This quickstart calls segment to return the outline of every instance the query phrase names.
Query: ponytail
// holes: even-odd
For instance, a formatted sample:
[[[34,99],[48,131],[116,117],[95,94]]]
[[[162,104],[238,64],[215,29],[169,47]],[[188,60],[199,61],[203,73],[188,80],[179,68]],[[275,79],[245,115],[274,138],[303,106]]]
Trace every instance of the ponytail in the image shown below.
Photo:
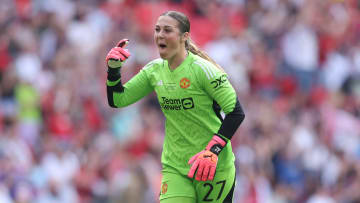
[[[185,43],[185,49],[189,51],[195,55],[197,55],[206,60],[210,62],[223,72],[225,73],[224,69],[218,64],[204,51],[203,51],[197,47],[195,43],[189,38]]]

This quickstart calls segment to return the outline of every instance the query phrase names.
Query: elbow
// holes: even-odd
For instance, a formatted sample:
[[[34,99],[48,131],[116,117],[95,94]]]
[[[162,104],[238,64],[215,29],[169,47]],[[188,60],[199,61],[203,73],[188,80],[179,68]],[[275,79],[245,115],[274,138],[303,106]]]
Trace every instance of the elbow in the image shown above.
[[[120,108],[118,107],[113,104],[110,104],[109,102],[109,106],[113,108]]]
[[[237,127],[239,127],[242,123],[245,118],[245,115],[243,111],[239,111],[239,112],[234,113],[232,116],[234,120],[234,123],[235,121]]]
[[[113,98],[108,96],[107,99],[108,97],[108,105],[113,108],[118,108],[120,107],[116,106],[114,101]]]
[[[114,91],[115,93],[114,89],[115,91],[114,87],[108,86],[107,87],[107,95],[108,105],[113,108],[120,108],[115,104],[114,97]]]
[[[245,113],[242,111],[243,112],[239,113],[239,119],[238,117],[239,123],[239,125],[244,121],[245,117]]]
[[[236,103],[235,108],[233,112],[234,114],[235,112],[239,125],[242,123],[245,118],[245,113],[238,99],[236,99]]]

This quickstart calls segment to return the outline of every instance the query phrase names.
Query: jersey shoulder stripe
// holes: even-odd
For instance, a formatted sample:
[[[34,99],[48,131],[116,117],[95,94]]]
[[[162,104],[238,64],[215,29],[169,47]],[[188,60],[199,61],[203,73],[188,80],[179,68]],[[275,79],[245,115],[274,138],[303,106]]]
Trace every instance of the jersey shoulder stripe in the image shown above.
[[[158,59],[155,59],[146,64],[143,68],[144,69],[149,69],[156,66],[162,66],[164,62],[164,60],[160,58],[156,58]]]
[[[213,70],[211,66],[213,64],[208,64],[210,63],[203,61],[197,60],[193,62],[195,64],[201,68],[207,77],[208,79],[209,80],[215,77],[216,75],[215,71]]]

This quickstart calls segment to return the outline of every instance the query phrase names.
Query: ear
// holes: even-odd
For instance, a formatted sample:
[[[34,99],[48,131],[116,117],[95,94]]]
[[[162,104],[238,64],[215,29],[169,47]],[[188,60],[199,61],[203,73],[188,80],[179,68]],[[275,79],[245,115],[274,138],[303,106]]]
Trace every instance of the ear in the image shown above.
[[[189,32],[186,32],[182,34],[181,38],[181,42],[185,42],[184,43],[189,39]]]

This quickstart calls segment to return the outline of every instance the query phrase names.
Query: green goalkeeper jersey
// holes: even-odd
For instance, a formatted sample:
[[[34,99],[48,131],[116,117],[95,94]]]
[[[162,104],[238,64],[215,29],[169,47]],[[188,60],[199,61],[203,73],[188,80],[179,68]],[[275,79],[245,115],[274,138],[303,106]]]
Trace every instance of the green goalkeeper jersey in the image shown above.
[[[184,175],[188,173],[190,166],[187,161],[197,153],[203,150],[214,134],[218,132],[222,121],[218,110],[220,109],[226,114],[234,110],[237,98],[236,93],[232,86],[229,82],[225,73],[210,62],[190,52],[185,60],[174,70],[170,69],[167,61],[162,59],[157,59],[150,62],[137,74],[123,86],[123,91],[113,93],[113,98],[114,106],[119,107],[127,106],[137,101],[155,90],[161,109],[165,116],[165,135],[162,156],[162,163],[165,170],[167,165],[174,168]],[[233,166],[234,162],[234,155],[232,151],[230,140],[219,156],[217,170],[221,170]],[[114,86],[121,81],[119,80],[112,82],[108,80],[107,86]]]

